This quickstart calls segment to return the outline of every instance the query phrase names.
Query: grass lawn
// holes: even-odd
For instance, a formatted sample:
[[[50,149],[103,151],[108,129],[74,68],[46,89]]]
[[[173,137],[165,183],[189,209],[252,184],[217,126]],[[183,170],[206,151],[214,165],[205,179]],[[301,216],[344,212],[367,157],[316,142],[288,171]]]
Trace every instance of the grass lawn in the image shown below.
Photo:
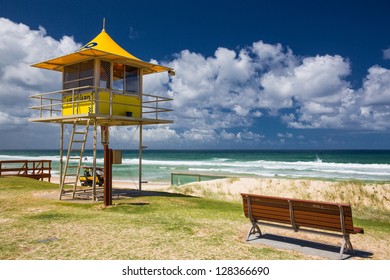
[[[244,217],[241,203],[189,196],[181,194],[161,193],[155,196],[145,195],[122,199],[114,199],[114,205],[106,208],[102,206],[102,202],[67,202],[45,197],[44,193],[58,193],[58,185],[20,177],[0,177],[0,259],[75,259],[79,260],[88,259],[98,260],[103,259],[127,260],[142,259],[156,260],[167,259],[281,259],[306,259],[311,257],[295,253],[246,244],[244,240],[250,225],[249,220]],[[379,223],[358,219],[354,222],[368,231],[373,231],[381,235],[388,235],[390,231],[390,223],[384,222]]]

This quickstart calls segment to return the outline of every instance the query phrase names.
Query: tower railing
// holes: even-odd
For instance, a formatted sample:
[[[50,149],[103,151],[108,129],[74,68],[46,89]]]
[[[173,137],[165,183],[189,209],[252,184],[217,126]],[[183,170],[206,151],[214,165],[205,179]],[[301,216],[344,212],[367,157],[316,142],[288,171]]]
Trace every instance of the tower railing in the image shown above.
[[[32,117],[37,119],[50,118],[56,118],[64,116],[64,108],[68,108],[67,116],[72,115],[76,117],[80,115],[95,115],[97,114],[110,116],[114,115],[115,107],[123,106],[136,108],[142,111],[142,118],[145,118],[159,120],[161,114],[173,111],[165,105],[174,99],[161,96],[143,93],[142,96],[134,93],[125,92],[118,90],[102,88],[90,86],[82,86],[84,87],[79,87],[36,94],[29,97],[36,102],[29,108],[38,112]],[[142,101],[137,104],[132,104],[125,102],[114,101],[114,96],[120,96],[118,95],[138,98],[142,97]],[[101,107],[103,103],[109,110],[101,114],[99,111],[99,103]],[[109,93],[109,97],[102,98],[100,94],[97,93]],[[80,112],[83,107],[84,111]],[[89,109],[85,111],[85,108]]]

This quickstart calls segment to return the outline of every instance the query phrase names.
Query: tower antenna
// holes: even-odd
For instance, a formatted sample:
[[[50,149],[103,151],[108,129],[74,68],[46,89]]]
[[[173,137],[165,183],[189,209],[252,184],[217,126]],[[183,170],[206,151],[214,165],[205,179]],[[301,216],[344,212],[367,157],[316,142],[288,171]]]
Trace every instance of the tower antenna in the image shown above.
[[[104,17],[103,19],[103,31],[105,31],[105,23],[106,19]]]

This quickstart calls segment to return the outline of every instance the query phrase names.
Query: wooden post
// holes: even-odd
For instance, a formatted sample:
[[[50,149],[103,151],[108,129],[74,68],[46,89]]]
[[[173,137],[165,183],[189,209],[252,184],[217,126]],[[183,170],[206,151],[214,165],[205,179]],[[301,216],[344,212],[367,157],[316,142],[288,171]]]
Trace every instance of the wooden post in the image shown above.
[[[60,191],[59,200],[61,200],[62,196],[63,177],[63,149],[64,131],[64,124],[65,123],[61,122],[60,137],[60,183],[59,181]]]
[[[103,197],[104,205],[107,206],[112,205],[112,151],[113,150],[109,149],[108,144],[104,144],[104,190]]]
[[[112,150],[109,149],[109,127],[107,126],[101,126],[101,141],[104,147],[104,182],[103,201],[105,206],[113,205],[112,204]]]
[[[97,128],[96,119],[94,123],[93,142],[93,176],[97,177],[96,170],[96,166],[97,148]],[[96,201],[98,200],[97,196],[96,187],[96,179],[94,179],[93,182],[92,188],[93,196],[93,200]]]
[[[143,144],[142,137],[142,122],[139,126],[139,159],[139,190],[142,190],[142,153],[143,147],[142,142]]]
[[[139,124],[139,171],[139,190],[142,190],[142,157],[143,145],[143,141],[142,137],[143,137],[142,133],[143,128],[143,124],[141,121]],[[143,71],[144,70],[140,69],[138,71],[139,78],[140,76],[139,83],[139,87],[140,105],[141,103],[140,110],[140,117],[142,120],[143,116],[143,78],[142,80],[143,75]]]
[[[109,149],[107,144],[104,144],[104,183],[103,198],[103,202],[106,207],[108,205],[107,200],[107,192],[109,185],[109,173],[108,154],[108,149]]]

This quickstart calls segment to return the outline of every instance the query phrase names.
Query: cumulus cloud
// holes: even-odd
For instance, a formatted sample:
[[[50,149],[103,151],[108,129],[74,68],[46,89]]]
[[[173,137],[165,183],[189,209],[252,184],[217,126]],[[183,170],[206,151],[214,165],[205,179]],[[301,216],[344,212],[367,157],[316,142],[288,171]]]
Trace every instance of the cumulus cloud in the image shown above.
[[[386,59],[390,59],[390,48],[383,50],[383,58]]]
[[[204,129],[192,128],[189,130],[184,131],[183,136],[184,139],[189,142],[191,142],[212,143],[216,141],[216,131],[215,131],[211,129]]]
[[[186,50],[176,54],[173,60],[164,62],[176,70],[177,75],[170,80],[159,78],[158,91],[167,94],[174,99],[173,104],[175,124],[173,128],[186,129],[196,129],[196,135],[193,139],[205,140],[204,130],[200,138],[199,129],[207,130],[208,139],[216,138],[229,141],[245,138],[248,132],[232,133],[231,129],[253,130],[256,120],[268,115],[278,118],[288,127],[298,129],[330,128],[335,129],[347,128],[356,129],[383,130],[390,127],[390,121],[388,112],[390,99],[389,89],[390,78],[388,69],[374,66],[369,69],[362,88],[353,89],[347,78],[351,73],[350,62],[339,55],[319,55],[311,57],[303,57],[295,56],[292,50],[279,44],[268,44],[259,40],[248,47],[237,50],[218,48],[212,56],[208,57]],[[256,141],[261,141],[262,137],[252,138]],[[284,139],[289,135],[278,136]],[[210,133],[215,130],[217,134]],[[187,134],[192,135],[193,131]]]
[[[239,132],[236,137],[237,137],[237,139],[241,141],[243,140],[245,141],[249,140],[249,142],[258,142],[265,137],[263,135],[249,131],[244,130],[243,132]]]
[[[382,129],[390,127],[390,123],[386,111],[390,99],[389,92],[389,70],[378,66],[371,67],[361,89],[353,89],[347,78],[351,73],[350,62],[339,55],[319,55],[312,57],[303,57],[295,56],[290,48],[285,48],[280,44],[269,44],[259,41],[248,47],[237,50],[218,48],[212,56],[208,57],[185,50],[177,54],[173,60],[165,62],[176,70],[177,74],[172,80],[164,82],[165,91],[175,99],[173,103],[175,114],[175,127],[201,127],[214,130],[225,129],[222,138],[226,138],[231,128],[249,128],[254,125],[255,119],[268,115],[277,117],[289,127],[298,129],[329,128],[349,128]]]
[[[0,110],[0,122],[1,130],[11,130],[15,128],[19,129],[25,125],[26,124],[24,119],[20,117],[16,116],[13,116],[5,112],[1,112]]]
[[[289,133],[284,133],[286,134],[280,133],[279,133],[276,135],[280,138],[293,138],[293,134]]]
[[[173,67],[177,76],[169,77],[165,73],[146,76],[144,82],[144,92],[174,98],[170,105],[174,112],[170,116],[174,119],[174,124],[162,127],[144,127],[144,140],[150,143],[169,142],[174,148],[177,144],[231,142],[260,143],[268,136],[261,134],[261,121],[268,117],[278,119],[287,127],[297,129],[329,128],[333,129],[346,128],[374,130],[385,130],[390,128],[390,70],[377,65],[370,67],[361,88],[353,88],[347,79],[351,73],[350,62],[341,56],[328,54],[305,57],[295,55],[291,49],[279,44],[269,44],[262,41],[258,41],[249,46],[233,50],[222,47],[217,48],[213,55],[207,57],[202,54],[184,50],[174,55],[172,59],[167,61],[150,61]],[[28,108],[30,94],[58,89],[61,79],[59,74],[30,67],[30,64],[71,52],[82,46],[69,36],[63,36],[59,41],[47,35],[43,27],[34,30],[23,24],[16,23],[4,18],[0,18],[0,119],[0,130],[9,129],[17,129],[27,125],[27,119],[33,114]],[[120,141],[127,143],[137,128],[131,128],[112,128],[112,135]],[[292,134],[283,133],[276,136],[280,139],[294,138]],[[385,59],[390,59],[390,48],[382,52]]]
[[[358,112],[352,115],[359,123],[361,127],[380,130],[384,130],[389,129],[390,125],[390,70],[377,66],[373,66],[368,70],[368,74],[365,79],[362,87],[360,90],[360,95]]]
[[[368,74],[364,82],[362,89],[364,93],[363,96],[363,105],[374,106],[390,105],[390,70],[377,66],[373,66],[368,70]]]
[[[158,126],[156,127],[143,127],[143,140],[147,145],[152,144],[158,147],[163,147],[166,142],[172,141],[176,143],[183,137],[174,130],[167,126]],[[139,126],[118,127],[112,126],[114,127],[110,127],[110,136],[114,145],[119,145],[121,149],[125,149],[138,148],[139,140]]]
[[[47,91],[58,89],[61,78],[59,74],[32,68],[30,65],[48,58],[62,55],[75,50],[81,46],[68,36],[63,36],[59,41],[54,39],[46,34],[46,30],[42,27],[37,30],[33,30],[21,23],[16,23],[4,18],[0,18],[0,91],[0,130],[7,129],[20,129],[20,126],[27,126],[27,120],[32,112],[28,109],[30,101],[28,97],[34,93]]]

